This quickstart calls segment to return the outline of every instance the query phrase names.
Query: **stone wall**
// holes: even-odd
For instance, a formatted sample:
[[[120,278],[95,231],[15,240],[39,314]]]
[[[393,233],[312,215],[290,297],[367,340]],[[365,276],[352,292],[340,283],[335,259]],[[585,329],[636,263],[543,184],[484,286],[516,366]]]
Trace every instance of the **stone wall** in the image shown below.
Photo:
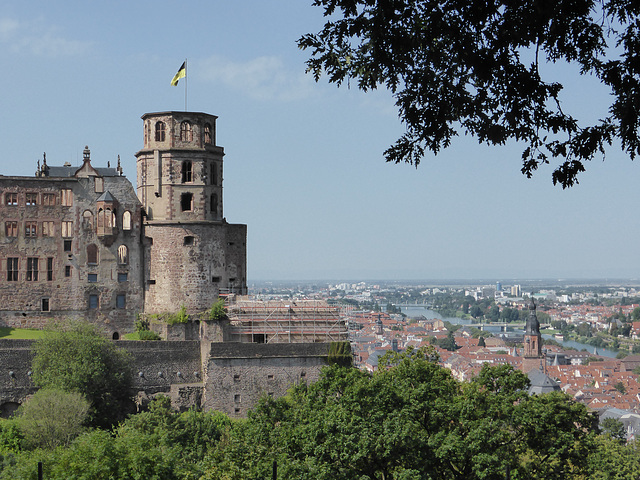
[[[233,417],[245,417],[247,413],[259,400],[262,395],[268,395],[276,398],[283,396],[292,385],[301,382],[315,382],[318,378],[322,367],[327,365],[327,357],[330,343],[298,344],[258,344],[236,343],[212,343],[208,358],[203,408],[207,410],[216,410],[221,411]]]
[[[276,397],[284,395],[289,387],[300,381],[312,382],[316,381],[323,366],[327,364],[328,343],[303,344],[270,344],[214,343],[195,341],[117,341],[117,346],[126,350],[132,355],[133,387],[141,403],[159,393],[169,395],[175,408],[182,410],[192,406],[199,408],[220,410],[234,417],[245,416],[264,394]],[[33,340],[14,340],[0,339],[0,416],[7,417],[31,394],[37,390],[30,379]]]
[[[184,305],[189,313],[201,312],[211,307],[221,290],[239,288],[238,292],[243,294],[246,281],[246,225],[234,225],[223,223],[162,224],[149,222],[145,227],[145,235],[148,240],[146,274],[145,313],[176,312]]]

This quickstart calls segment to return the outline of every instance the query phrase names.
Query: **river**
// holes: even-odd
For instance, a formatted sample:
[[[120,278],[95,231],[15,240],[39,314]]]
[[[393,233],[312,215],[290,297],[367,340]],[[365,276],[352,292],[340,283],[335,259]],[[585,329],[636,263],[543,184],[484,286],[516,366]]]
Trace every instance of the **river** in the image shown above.
[[[440,319],[455,324],[474,325],[469,319],[463,319],[456,317],[443,317],[438,313],[425,307],[401,307],[403,313],[410,317],[416,317],[421,315],[429,319]],[[570,340],[560,342],[565,348],[574,348],[578,350],[586,350],[589,352],[593,353],[595,347]],[[615,358],[618,352],[602,348],[598,348],[597,351],[599,355]],[[500,327],[487,327],[486,330],[493,333],[500,333]],[[542,334],[542,338],[555,340],[555,338],[551,335]],[[508,330],[516,333],[523,333],[523,330],[513,329]]]

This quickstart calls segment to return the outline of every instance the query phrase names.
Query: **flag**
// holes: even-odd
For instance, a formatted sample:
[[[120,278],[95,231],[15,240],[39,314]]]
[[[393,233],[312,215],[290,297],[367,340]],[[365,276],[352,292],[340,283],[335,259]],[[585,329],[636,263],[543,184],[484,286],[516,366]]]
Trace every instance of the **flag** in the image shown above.
[[[179,69],[173,78],[171,82],[171,86],[177,86],[178,84],[179,79],[186,77],[186,60]]]

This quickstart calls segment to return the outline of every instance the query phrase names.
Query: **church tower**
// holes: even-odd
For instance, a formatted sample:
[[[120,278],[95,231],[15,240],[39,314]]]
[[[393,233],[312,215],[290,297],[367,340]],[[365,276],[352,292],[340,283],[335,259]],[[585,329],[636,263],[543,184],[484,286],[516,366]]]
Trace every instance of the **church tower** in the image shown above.
[[[522,369],[524,373],[534,370],[546,370],[545,360],[542,354],[542,348],[539,324],[536,313],[536,306],[533,297],[531,297],[531,302],[529,306],[529,315],[526,322],[524,337],[524,351],[522,363]]]
[[[216,116],[203,113],[170,111],[143,115],[144,141],[142,149],[137,154],[137,192],[146,216],[144,226],[146,270],[144,274],[145,288],[145,313],[174,312],[185,306],[190,313],[210,308],[220,294],[229,293],[246,294],[246,225],[226,223],[223,212],[222,190],[224,149],[216,144]]]

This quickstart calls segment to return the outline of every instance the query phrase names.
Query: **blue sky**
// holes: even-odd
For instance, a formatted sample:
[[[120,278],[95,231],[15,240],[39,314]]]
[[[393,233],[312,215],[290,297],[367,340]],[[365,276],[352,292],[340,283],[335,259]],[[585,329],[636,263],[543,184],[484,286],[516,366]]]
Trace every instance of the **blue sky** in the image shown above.
[[[0,174],[32,175],[44,151],[50,164],[80,163],[84,144],[90,147],[94,166],[114,165],[119,154],[126,174],[135,184],[135,153],[142,146],[142,114],[149,112],[184,109],[184,87],[168,85],[181,63],[188,57],[188,110],[218,114],[218,143],[225,148],[224,207],[228,222],[248,224],[248,280],[395,279],[471,279],[637,277],[640,263],[638,208],[639,165],[612,148],[604,161],[594,160],[576,187],[565,191],[551,184],[551,167],[544,167],[530,181],[520,174],[522,146],[487,147],[462,136],[440,155],[426,157],[420,167],[386,164],[381,154],[403,132],[391,95],[384,91],[364,94],[353,88],[338,88],[305,75],[306,54],[295,46],[298,36],[321,29],[323,12],[304,1],[174,1],[46,2],[37,0],[26,3],[6,2],[0,6],[1,124]],[[607,93],[591,80],[576,77],[570,68],[563,68],[560,78],[568,83],[564,104],[590,119],[606,114]]]

